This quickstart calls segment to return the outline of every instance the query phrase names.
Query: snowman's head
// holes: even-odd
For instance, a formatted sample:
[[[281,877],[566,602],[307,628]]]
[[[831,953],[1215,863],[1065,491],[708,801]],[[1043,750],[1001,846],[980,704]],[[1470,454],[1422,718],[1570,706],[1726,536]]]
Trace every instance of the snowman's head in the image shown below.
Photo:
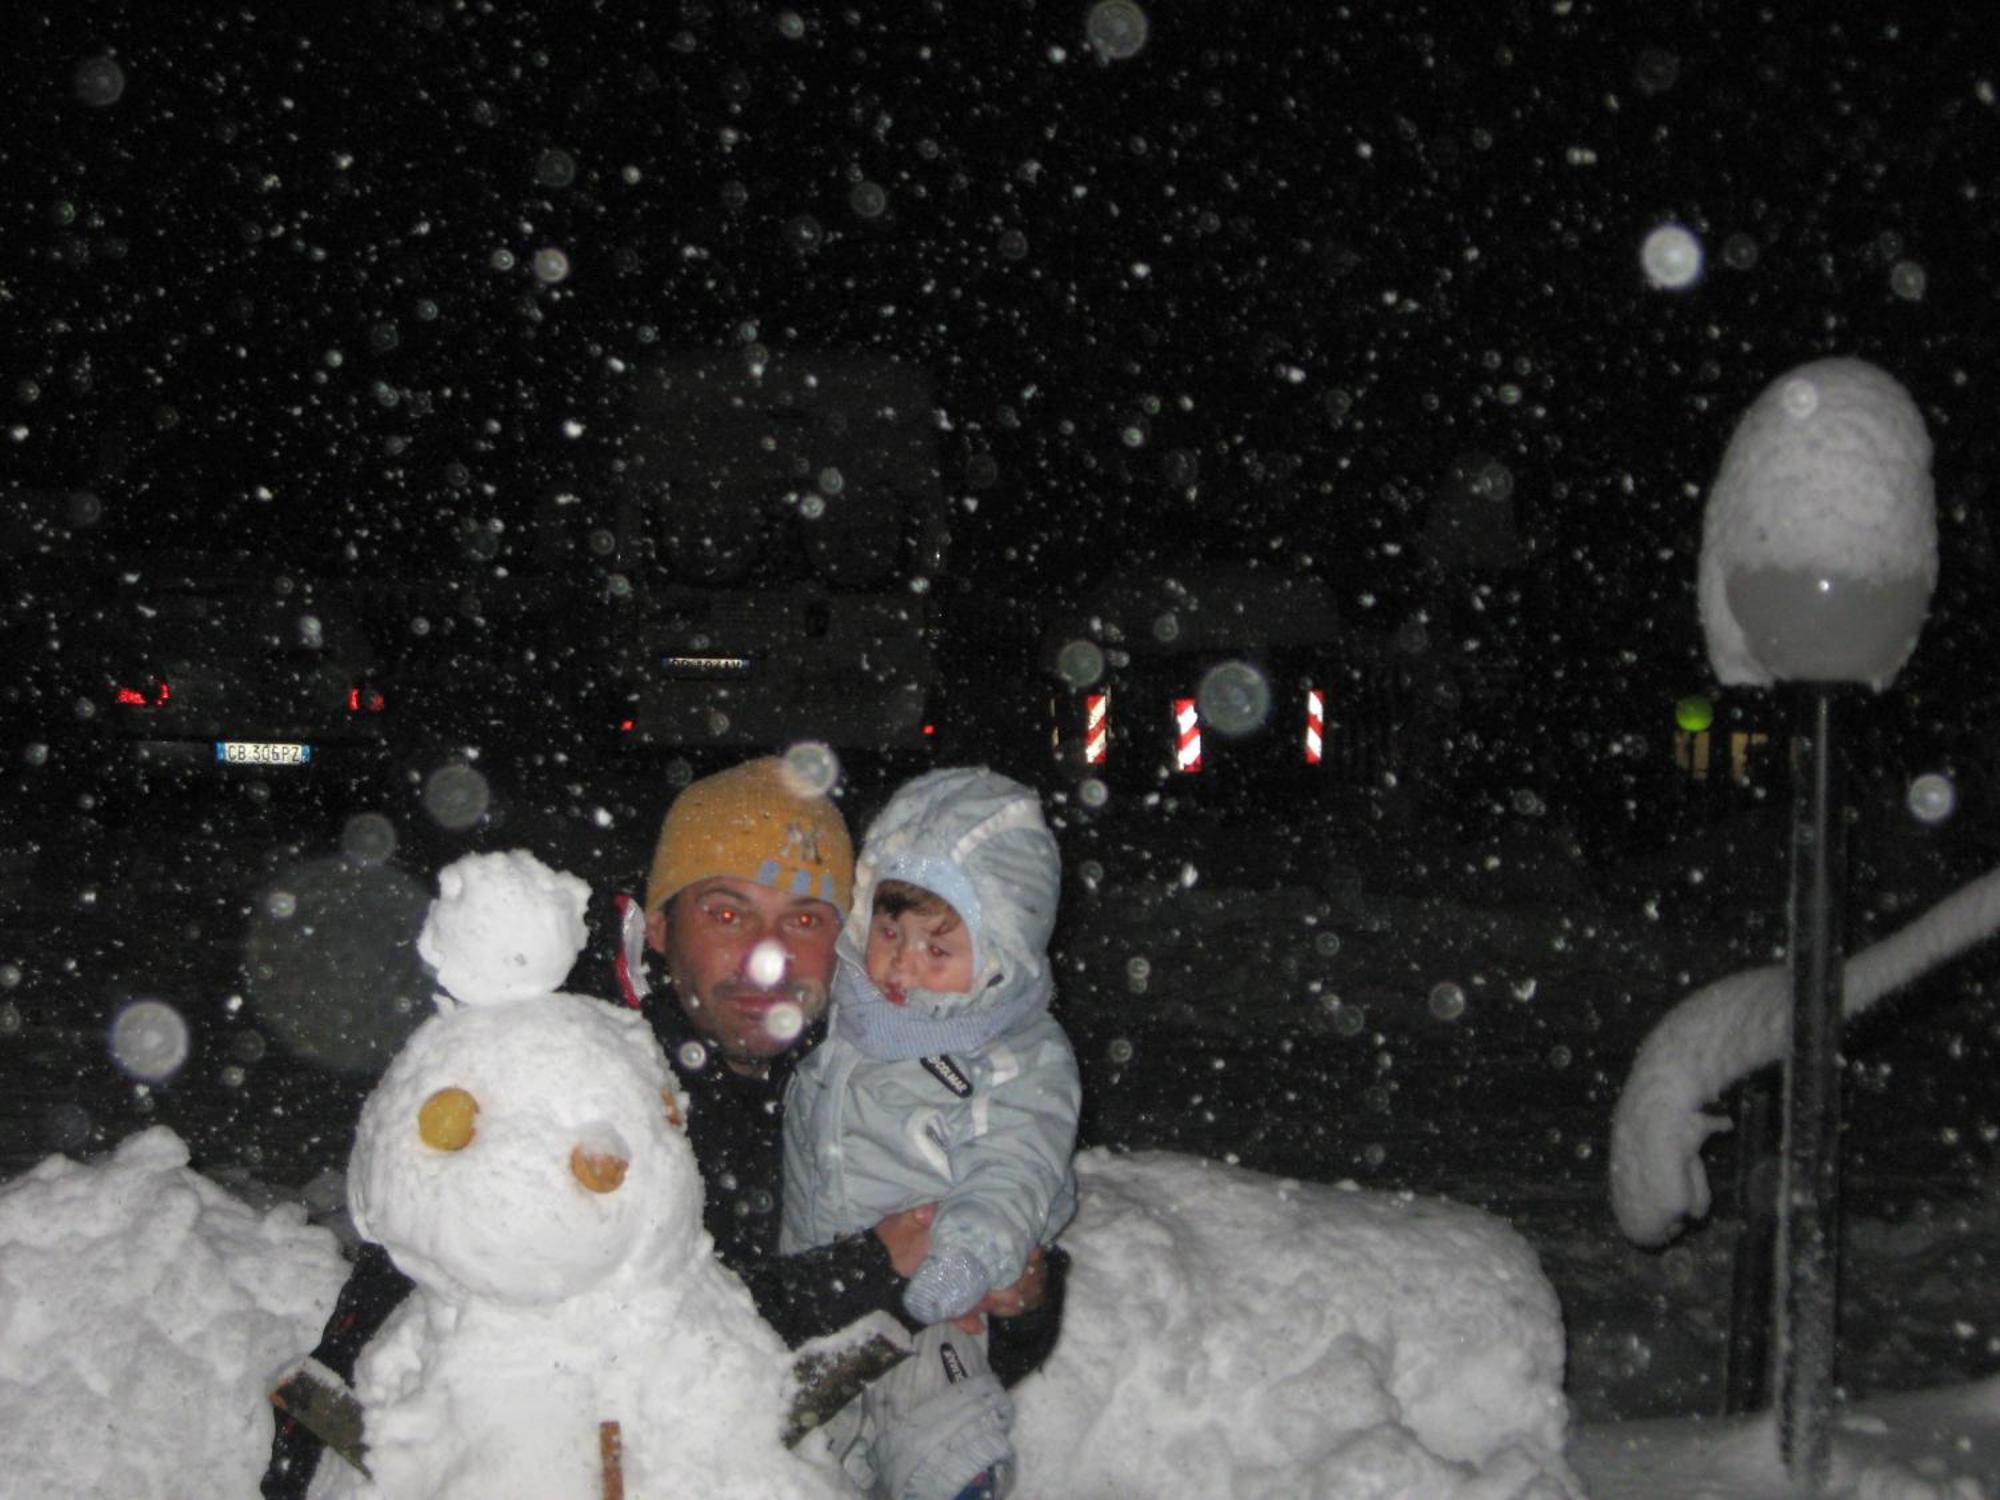
[[[558,1303],[626,1273],[657,1285],[701,1253],[702,1178],[681,1128],[660,1046],[640,1014],[570,994],[459,1008],[432,1018],[405,1044],[363,1109],[349,1171],[350,1203],[356,1225],[421,1286],[456,1300],[489,1299],[517,1305]]]
[[[586,884],[574,875],[552,869],[523,849],[465,856],[439,872],[439,894],[432,902],[418,940],[418,953],[436,972],[439,983],[461,1004],[481,1004],[552,993],[563,983],[588,937],[584,919],[590,893]]]

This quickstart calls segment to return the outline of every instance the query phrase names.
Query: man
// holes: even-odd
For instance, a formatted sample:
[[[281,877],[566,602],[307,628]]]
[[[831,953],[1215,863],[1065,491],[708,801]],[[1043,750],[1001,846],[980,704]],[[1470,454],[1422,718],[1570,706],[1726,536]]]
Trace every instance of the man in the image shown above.
[[[777,1254],[784,1089],[796,1056],[814,1039],[826,1008],[838,935],[851,889],[853,852],[846,824],[832,801],[800,784],[781,759],[764,757],[689,784],[669,807],[655,850],[642,908],[619,897],[625,937],[617,964],[620,987],[633,1005],[645,995],[639,943],[663,959],[673,994],[645,1006],[690,1103],[688,1130],[706,1185],[705,1222],[721,1261],[744,1280],[759,1310],[790,1346],[841,1329],[875,1309],[899,1314],[903,1284],[929,1252],[928,1207],[893,1216],[872,1230],[792,1257]],[[1061,1270],[1036,1261],[1016,1285],[991,1294],[979,1311],[994,1315],[991,1363],[1009,1384],[1046,1359],[1059,1324]],[[355,1357],[410,1288],[379,1247],[366,1246],[359,1257],[315,1357],[344,1378],[351,1378]],[[302,1494],[319,1446],[300,1426],[281,1418],[263,1494],[270,1500]]]

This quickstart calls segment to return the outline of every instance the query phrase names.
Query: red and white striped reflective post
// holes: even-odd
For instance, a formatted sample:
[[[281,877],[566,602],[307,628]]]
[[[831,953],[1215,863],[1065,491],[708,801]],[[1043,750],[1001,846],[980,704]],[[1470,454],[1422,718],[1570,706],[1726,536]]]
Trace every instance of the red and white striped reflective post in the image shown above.
[[[1198,772],[1201,768],[1201,737],[1199,716],[1195,698],[1176,698],[1173,703],[1176,732],[1176,770],[1181,773]]]
[[[1084,759],[1087,766],[1103,766],[1108,760],[1109,709],[1110,699],[1109,690],[1088,694],[1085,699],[1085,726]]]
[[[1306,719],[1304,745],[1305,761],[1310,765],[1320,765],[1323,759],[1324,711],[1324,693],[1322,689],[1310,688],[1306,694]]]

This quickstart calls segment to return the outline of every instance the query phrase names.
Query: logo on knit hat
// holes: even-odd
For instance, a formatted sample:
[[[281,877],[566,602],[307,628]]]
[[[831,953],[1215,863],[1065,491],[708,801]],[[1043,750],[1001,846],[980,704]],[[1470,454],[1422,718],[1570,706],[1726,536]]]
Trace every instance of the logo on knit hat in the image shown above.
[[[819,865],[825,862],[821,853],[817,828],[809,824],[793,821],[786,825],[780,857],[785,861],[811,865]]]

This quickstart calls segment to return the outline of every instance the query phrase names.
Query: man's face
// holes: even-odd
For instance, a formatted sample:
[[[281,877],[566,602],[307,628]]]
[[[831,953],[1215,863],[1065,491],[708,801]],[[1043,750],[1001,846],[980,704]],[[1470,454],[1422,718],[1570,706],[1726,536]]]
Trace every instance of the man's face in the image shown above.
[[[746,879],[724,876],[697,881],[684,888],[665,909],[648,914],[648,945],[664,955],[679,1000],[691,1023],[736,1071],[755,1071],[794,1045],[826,1008],[841,914],[824,901],[781,893]]]

